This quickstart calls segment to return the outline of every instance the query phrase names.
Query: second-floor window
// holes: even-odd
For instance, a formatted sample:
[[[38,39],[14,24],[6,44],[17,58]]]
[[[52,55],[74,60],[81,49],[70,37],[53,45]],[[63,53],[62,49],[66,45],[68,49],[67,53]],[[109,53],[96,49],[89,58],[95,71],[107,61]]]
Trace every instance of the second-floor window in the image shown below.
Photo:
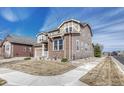
[[[53,49],[59,51],[59,50],[63,50],[63,39],[56,39],[55,41],[54,39],[53,45]]]
[[[72,32],[73,27],[72,29],[72,27],[68,27],[65,29],[66,33],[71,32]]]
[[[69,32],[72,32],[72,27],[69,27]]]
[[[66,30],[66,33],[68,33],[68,27],[64,30]]]
[[[42,41],[41,37],[39,40],[40,41]]]

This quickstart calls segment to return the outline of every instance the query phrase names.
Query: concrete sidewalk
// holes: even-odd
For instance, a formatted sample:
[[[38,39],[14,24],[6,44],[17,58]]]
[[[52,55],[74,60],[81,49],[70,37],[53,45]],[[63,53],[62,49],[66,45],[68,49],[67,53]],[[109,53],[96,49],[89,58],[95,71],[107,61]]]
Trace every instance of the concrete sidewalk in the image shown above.
[[[82,76],[86,74],[87,72],[93,68],[98,64],[104,60],[104,56],[103,58],[97,59],[96,61],[87,63],[72,70],[61,75],[51,76],[38,76],[32,75],[17,71],[3,68],[0,68],[0,77],[4,79],[8,82],[6,85],[11,85],[15,86],[13,85],[26,86],[24,85],[29,86],[49,86],[47,85],[52,86],[50,85],[55,86],[64,86],[68,85],[66,86],[71,85],[71,86],[74,85],[74,86],[87,85],[78,80],[82,77]]]

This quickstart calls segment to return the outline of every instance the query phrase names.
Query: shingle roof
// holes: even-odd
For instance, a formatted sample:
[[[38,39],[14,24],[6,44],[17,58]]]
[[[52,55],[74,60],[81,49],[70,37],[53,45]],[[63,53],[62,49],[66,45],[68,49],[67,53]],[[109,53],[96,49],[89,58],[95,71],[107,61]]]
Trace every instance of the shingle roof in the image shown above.
[[[12,35],[8,35],[6,39],[10,42],[13,43],[23,44],[30,45],[34,45],[36,42],[36,40],[32,38],[28,37],[20,36]]]
[[[38,43],[34,44],[35,47],[39,47],[42,46],[42,43]]]
[[[54,32],[60,30],[57,28],[53,28],[48,30],[46,31],[48,32],[44,31],[40,32],[36,35],[44,34],[48,35],[46,34],[49,33]]]

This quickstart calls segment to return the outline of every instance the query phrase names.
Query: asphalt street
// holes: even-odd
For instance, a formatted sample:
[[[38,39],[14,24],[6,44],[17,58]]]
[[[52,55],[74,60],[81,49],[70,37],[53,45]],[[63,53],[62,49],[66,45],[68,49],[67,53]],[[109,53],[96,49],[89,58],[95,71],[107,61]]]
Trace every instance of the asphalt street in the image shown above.
[[[115,58],[121,63],[124,65],[124,57],[122,56],[114,56],[114,58]]]

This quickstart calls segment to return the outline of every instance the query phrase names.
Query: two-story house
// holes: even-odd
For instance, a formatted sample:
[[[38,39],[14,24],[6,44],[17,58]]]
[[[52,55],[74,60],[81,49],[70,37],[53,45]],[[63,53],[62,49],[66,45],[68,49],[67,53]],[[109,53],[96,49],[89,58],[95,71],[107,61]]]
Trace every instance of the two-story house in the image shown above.
[[[43,58],[56,59],[68,58],[70,60],[79,59],[89,57],[93,57],[94,55],[92,41],[92,37],[93,35],[91,29],[89,25],[85,23],[80,23],[82,22],[72,19],[70,20],[64,21],[64,22],[60,24],[58,28],[51,31],[46,32],[42,32],[37,35],[37,44],[35,44],[35,52],[34,54],[35,58],[39,59]]]

